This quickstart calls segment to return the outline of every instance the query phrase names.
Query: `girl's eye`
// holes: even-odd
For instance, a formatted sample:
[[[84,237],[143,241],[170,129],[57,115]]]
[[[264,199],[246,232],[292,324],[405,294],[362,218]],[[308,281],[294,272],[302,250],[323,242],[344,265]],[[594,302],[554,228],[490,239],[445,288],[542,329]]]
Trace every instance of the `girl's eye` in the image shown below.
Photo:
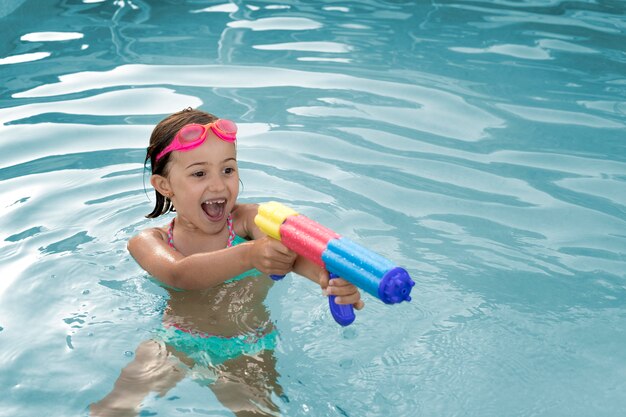
[[[228,167],[224,169],[224,173],[229,175],[234,173],[235,171],[235,169],[231,167]]]
[[[205,174],[205,172],[203,171],[197,171],[192,174],[195,177],[203,177]]]

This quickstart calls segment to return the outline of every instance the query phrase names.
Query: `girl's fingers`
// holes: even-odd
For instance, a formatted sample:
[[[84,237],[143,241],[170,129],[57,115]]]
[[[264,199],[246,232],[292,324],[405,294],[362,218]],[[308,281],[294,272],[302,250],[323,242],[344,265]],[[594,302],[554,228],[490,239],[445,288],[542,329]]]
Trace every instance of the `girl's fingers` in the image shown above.
[[[329,285],[335,286],[338,287],[353,286],[353,284],[346,280],[342,278],[338,277],[339,278],[334,278]]]
[[[269,272],[270,270],[272,275],[285,275],[290,272],[292,271],[292,263],[282,263],[274,262],[268,269]]]
[[[335,298],[335,302],[338,304],[350,304],[352,305],[358,310],[362,309],[364,305],[363,301],[360,298],[360,294],[357,293],[355,294],[343,296],[339,296]]]
[[[319,283],[320,287],[324,290],[326,290],[329,284],[329,276],[327,272],[326,271],[322,271],[319,275]]]
[[[353,284],[342,286],[337,286],[333,284],[334,280],[331,280],[327,289],[329,294],[339,296],[345,296],[353,294],[359,294],[358,290]]]
[[[329,279],[328,273],[324,270],[320,275],[320,286],[322,287],[324,296],[332,295],[336,296],[335,301],[337,304],[352,305],[356,310],[360,310],[364,308],[364,303],[361,299],[361,294],[356,286],[342,278]]]
[[[272,239],[268,238],[270,247],[276,254],[277,256],[281,256],[295,260],[297,256],[297,254],[288,248],[279,241],[275,239]]]

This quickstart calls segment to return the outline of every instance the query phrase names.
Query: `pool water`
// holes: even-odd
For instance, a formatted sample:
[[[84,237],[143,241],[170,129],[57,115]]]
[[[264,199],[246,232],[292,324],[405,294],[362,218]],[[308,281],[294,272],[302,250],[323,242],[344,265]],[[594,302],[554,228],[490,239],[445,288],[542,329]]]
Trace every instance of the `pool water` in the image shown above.
[[[275,354],[285,398],[279,402],[283,416],[550,416],[621,416],[626,406],[626,4],[620,0],[288,1],[213,2],[209,1],[73,0],[54,1],[10,0],[0,3],[0,207],[0,416],[87,416],[89,405],[105,397],[141,342],[151,337],[160,324],[166,293],[139,268],[126,251],[126,240],[143,228],[164,224],[168,219],[146,220],[154,199],[142,161],[152,126],[166,115],[191,105],[237,121],[241,130],[238,147],[244,202],[280,201],[406,267],[416,282],[411,303],[389,306],[365,294],[366,306],[353,325],[343,329],[334,323],[318,287],[294,275],[273,286],[265,303],[281,336]],[[233,415],[207,387],[187,377],[165,395],[150,394],[142,403],[140,416]]]

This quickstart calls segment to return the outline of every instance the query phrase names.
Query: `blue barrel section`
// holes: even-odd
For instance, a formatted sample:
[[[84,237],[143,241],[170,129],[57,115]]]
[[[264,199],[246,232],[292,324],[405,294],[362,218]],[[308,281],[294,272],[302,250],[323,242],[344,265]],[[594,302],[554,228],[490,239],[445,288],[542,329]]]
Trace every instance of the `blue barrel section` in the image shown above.
[[[414,284],[407,271],[401,268],[382,256],[361,246],[346,238],[343,237],[329,241],[327,248],[321,256],[328,270],[349,281],[387,304],[393,304],[405,301],[410,301],[410,292]]]

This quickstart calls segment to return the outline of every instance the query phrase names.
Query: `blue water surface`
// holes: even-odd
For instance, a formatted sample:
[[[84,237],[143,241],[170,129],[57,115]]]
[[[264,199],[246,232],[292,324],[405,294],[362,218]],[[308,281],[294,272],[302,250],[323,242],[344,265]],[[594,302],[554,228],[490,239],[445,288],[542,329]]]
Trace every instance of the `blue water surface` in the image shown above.
[[[191,105],[237,121],[241,130],[238,147],[244,202],[278,200],[406,267],[416,282],[411,303],[388,306],[369,296],[354,325],[342,329],[333,322],[318,287],[294,275],[273,286],[266,302],[281,337],[276,351],[277,367],[287,400],[280,402],[283,416],[374,416],[555,417],[622,416],[626,406],[626,4],[621,0],[268,1],[3,0],[0,9],[0,279],[0,416],[87,416],[89,405],[107,394],[139,344],[159,326],[165,294],[134,262],[125,249],[128,238],[144,228],[164,224],[167,219],[145,220],[154,203],[142,162],[152,126],[166,115]],[[206,387],[187,377],[165,396],[150,395],[142,403],[141,416],[232,415]]]

